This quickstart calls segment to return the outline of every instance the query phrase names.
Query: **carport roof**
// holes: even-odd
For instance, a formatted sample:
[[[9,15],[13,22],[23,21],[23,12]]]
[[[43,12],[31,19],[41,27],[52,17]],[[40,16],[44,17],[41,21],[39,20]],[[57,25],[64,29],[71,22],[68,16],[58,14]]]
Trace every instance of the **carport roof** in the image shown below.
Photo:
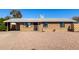
[[[63,18],[42,18],[44,19],[38,18],[12,18],[14,19],[10,19],[3,22],[77,22],[75,20]]]

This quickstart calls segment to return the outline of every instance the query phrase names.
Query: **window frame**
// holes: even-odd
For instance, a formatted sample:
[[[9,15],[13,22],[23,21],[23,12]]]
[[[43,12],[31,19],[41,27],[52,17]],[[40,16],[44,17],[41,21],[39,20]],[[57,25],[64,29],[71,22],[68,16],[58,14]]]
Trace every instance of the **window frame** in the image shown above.
[[[48,26],[48,22],[44,22],[43,25],[44,28],[47,28]]]
[[[64,28],[65,27],[65,23],[64,22],[60,22],[60,28]]]
[[[24,26],[29,27],[33,26],[32,25],[32,23],[30,22],[26,22],[25,21]]]

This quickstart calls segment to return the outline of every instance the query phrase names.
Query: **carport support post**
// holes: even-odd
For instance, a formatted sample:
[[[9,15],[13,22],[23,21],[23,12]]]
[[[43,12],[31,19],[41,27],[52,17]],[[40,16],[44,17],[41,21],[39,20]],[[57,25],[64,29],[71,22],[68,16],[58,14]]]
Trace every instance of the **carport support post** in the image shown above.
[[[7,23],[7,32],[8,30],[8,21]]]
[[[16,32],[17,30],[17,22],[16,24]]]

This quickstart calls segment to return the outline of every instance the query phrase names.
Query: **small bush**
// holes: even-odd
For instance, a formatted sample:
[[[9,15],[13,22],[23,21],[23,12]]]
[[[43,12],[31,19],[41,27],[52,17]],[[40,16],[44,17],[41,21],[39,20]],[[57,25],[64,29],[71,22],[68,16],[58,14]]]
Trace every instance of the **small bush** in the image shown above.
[[[4,31],[8,28],[4,25],[6,24],[1,24],[0,27],[0,31]]]

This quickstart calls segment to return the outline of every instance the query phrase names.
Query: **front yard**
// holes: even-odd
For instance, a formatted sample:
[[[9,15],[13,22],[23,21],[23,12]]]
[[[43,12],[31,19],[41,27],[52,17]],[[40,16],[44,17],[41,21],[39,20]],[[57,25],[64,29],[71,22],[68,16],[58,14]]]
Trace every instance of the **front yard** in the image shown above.
[[[79,49],[79,32],[23,32],[17,31],[11,32],[12,31],[8,32],[0,32],[0,49],[5,50],[19,50],[17,49],[22,50],[35,50],[33,49],[40,50],[40,49],[43,50],[57,50],[61,49],[59,50],[64,49],[68,49],[66,50],[71,49]]]

